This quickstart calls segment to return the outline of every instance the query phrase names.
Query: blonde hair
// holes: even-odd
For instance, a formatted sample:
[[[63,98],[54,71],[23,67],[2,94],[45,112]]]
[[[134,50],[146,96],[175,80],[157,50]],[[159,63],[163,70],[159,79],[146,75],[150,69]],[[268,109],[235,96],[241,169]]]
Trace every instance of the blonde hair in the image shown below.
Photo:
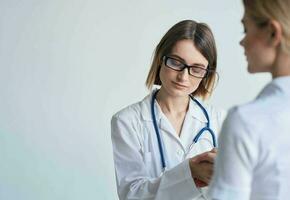
[[[245,13],[247,13],[249,17],[251,17],[258,27],[262,28],[268,24],[269,20],[273,19],[277,21],[281,24],[282,28],[282,35],[283,35],[281,43],[281,47],[284,52],[286,52],[290,54],[290,11],[289,13],[290,7],[290,0],[243,0],[243,2],[245,9]]]
[[[163,37],[157,46],[154,52],[154,55],[150,70],[147,77],[146,84],[147,88],[151,90],[154,85],[161,85],[161,82],[159,76],[163,56],[170,54],[173,48],[177,42],[181,40],[188,39],[192,40],[195,46],[200,52],[208,61],[209,65],[208,68],[211,72],[204,78],[202,80],[198,87],[192,94],[192,95],[200,97],[204,99],[208,98],[211,94],[217,77],[216,69],[217,65],[217,54],[215,42],[213,35],[209,27],[204,23],[198,23],[192,20],[185,20],[176,24],[168,30],[168,31]]]

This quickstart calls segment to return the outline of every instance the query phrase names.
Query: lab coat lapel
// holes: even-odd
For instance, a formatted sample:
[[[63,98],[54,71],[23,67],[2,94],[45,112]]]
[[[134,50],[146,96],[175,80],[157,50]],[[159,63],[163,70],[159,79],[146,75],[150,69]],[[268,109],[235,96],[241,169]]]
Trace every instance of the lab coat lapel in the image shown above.
[[[188,111],[191,116],[196,119],[200,121],[201,122],[206,123],[207,121],[206,117],[205,116],[205,115],[202,110],[197,103],[192,100],[190,102],[189,109]],[[201,100],[200,102],[200,100],[196,98],[197,101],[204,107],[205,107],[202,102]]]
[[[180,140],[185,148],[187,149],[192,143],[193,139],[200,129],[205,126],[205,124],[207,121],[205,116],[200,107],[192,100],[191,100],[189,104],[189,108],[184,121],[180,137]]]
[[[168,134],[181,145],[182,145],[179,138],[176,133],[176,132],[173,127],[170,123],[166,116],[163,114],[159,105],[155,99],[154,105],[155,111],[155,115],[158,126],[160,130],[160,134],[162,138],[164,133]],[[153,125],[153,120],[151,110],[151,106],[152,96],[155,91],[152,91],[150,95],[146,96],[143,100],[141,106],[141,115],[143,120],[146,121],[151,122]]]
[[[191,140],[192,142],[193,135],[194,133],[192,129],[192,124],[193,122],[192,117],[189,112],[187,112],[184,120],[180,136],[180,140],[182,144],[186,149],[189,144]]]

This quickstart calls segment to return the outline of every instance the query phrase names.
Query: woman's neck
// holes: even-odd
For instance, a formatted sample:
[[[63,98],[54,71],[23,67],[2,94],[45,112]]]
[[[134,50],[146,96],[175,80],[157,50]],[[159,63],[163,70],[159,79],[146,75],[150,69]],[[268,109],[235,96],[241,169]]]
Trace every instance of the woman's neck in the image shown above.
[[[277,55],[276,59],[273,65],[272,76],[273,79],[278,77],[285,76],[290,76],[290,55],[281,51],[279,51]]]
[[[181,96],[176,97],[172,96],[166,92],[162,87],[158,92],[156,98],[157,101],[161,109],[165,114],[168,113],[173,115],[177,115],[182,113],[186,113],[188,109],[189,103],[189,96],[185,96],[179,97]]]

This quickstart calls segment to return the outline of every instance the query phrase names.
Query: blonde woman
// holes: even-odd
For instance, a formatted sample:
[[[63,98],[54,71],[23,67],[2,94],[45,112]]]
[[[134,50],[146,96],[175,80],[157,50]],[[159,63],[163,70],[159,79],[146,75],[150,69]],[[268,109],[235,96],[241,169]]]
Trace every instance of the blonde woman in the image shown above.
[[[191,199],[207,199],[207,185],[211,179],[213,167],[213,161],[216,154],[216,138],[222,119],[222,115],[210,106],[204,104],[203,100],[211,95],[216,77],[217,56],[215,42],[211,31],[207,25],[190,20],[185,20],[174,25],[163,37],[156,48],[151,68],[147,78],[146,84],[152,92],[141,101],[125,108],[114,115],[111,122],[112,141],[118,194],[120,199],[158,199],[162,200]],[[152,90],[153,85],[161,86],[160,88]],[[209,162],[199,162],[203,159]]]
[[[242,20],[245,30],[245,36],[240,43],[244,48],[248,63],[248,71],[251,73],[267,72],[272,75],[272,81],[265,86],[255,100],[244,105],[238,106],[231,110],[222,128],[214,178],[211,187],[211,191],[213,199],[232,200],[248,199],[255,200],[269,199],[274,200],[284,200],[289,199],[290,179],[290,159],[288,153],[290,145],[290,11],[290,0],[244,0],[245,13]]]

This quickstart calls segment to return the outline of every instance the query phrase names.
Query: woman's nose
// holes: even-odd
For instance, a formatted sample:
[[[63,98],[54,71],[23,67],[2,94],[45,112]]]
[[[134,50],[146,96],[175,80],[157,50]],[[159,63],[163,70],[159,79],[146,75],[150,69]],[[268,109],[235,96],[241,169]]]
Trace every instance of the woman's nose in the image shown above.
[[[245,37],[243,37],[239,43],[240,45],[244,47],[244,41]]]
[[[188,68],[184,68],[183,70],[178,73],[178,77],[182,80],[187,79],[189,75],[189,69]]]

